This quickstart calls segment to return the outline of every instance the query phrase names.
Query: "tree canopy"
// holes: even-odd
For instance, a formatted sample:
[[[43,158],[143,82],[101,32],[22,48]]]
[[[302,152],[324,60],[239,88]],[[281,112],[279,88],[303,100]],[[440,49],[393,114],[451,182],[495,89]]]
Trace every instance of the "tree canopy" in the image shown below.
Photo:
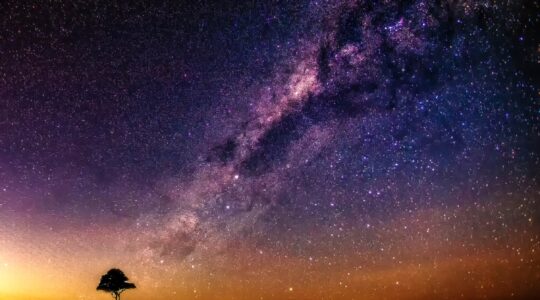
[[[124,273],[119,269],[114,268],[109,270],[106,274],[102,276],[99,284],[96,289],[111,293],[115,300],[120,300],[120,294],[127,289],[131,289],[136,288],[135,284],[128,282],[128,279]]]

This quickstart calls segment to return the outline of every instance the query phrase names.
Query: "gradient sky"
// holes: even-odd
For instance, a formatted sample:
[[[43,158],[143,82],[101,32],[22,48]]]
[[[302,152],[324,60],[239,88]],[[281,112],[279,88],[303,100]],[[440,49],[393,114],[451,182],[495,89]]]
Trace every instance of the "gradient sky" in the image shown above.
[[[283,300],[288,299],[534,299],[540,295],[540,194],[539,3],[535,1],[358,1],[354,0],[316,1],[141,1],[129,4],[118,1],[12,1],[0,2],[0,300],[107,299],[111,296],[95,290],[101,275],[114,266],[123,270],[138,289],[127,291],[122,299],[247,299]]]

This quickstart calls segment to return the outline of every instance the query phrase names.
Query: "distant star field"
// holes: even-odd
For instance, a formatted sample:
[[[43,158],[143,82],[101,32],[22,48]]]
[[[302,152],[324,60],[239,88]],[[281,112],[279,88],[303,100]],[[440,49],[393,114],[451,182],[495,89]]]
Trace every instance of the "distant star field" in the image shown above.
[[[109,294],[95,290],[101,276],[114,266],[121,269],[138,288],[122,293],[122,299],[287,300],[540,299],[540,5],[539,1],[459,0],[364,1],[360,0],[236,1],[27,1],[10,0],[0,3],[0,300],[110,300]]]

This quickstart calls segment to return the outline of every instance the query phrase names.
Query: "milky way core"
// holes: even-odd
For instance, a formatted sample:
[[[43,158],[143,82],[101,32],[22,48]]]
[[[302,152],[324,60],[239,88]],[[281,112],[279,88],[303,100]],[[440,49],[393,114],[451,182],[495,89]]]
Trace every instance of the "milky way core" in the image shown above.
[[[137,1],[12,1],[0,3],[0,300],[108,299],[110,295],[95,290],[101,276],[114,266],[123,270],[137,288],[126,292],[121,299],[266,299],[270,300],[299,299],[540,299],[540,33],[540,7],[537,1],[416,0],[408,1],[317,0],[305,1]]]

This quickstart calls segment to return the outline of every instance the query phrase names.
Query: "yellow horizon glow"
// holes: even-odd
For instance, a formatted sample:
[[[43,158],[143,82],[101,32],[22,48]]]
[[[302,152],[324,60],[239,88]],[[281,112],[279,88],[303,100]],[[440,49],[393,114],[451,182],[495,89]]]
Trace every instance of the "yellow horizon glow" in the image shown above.
[[[427,248],[417,240],[424,237],[404,236],[391,230],[377,232],[384,240],[399,247],[401,262],[396,262],[390,253],[373,251],[360,255],[349,248],[339,250],[337,258],[328,261],[308,262],[305,257],[281,253],[273,253],[267,249],[258,252],[248,240],[223,253],[220,266],[209,260],[192,266],[190,261],[165,260],[163,264],[137,259],[136,233],[129,234],[129,224],[76,227],[51,230],[46,226],[29,225],[19,219],[9,224],[2,223],[6,218],[0,218],[0,300],[69,300],[110,299],[110,295],[95,289],[102,274],[112,267],[119,267],[138,287],[125,292],[122,298],[128,300],[161,299],[165,300],[182,299],[222,300],[227,299],[305,300],[326,297],[337,300],[360,296],[363,300],[380,299],[424,299],[459,297],[463,294],[470,298],[484,298],[529,296],[532,292],[531,279],[539,276],[537,265],[540,257],[534,231],[520,230],[518,234],[512,231],[504,236],[514,248],[500,247],[483,243],[474,253],[455,243],[448,250],[435,244],[448,229],[447,224],[435,222],[443,215],[437,210],[426,210],[405,218],[396,217],[388,226],[394,228],[428,226],[431,230],[425,237],[433,239],[435,245]],[[370,257],[376,261],[370,264]]]

